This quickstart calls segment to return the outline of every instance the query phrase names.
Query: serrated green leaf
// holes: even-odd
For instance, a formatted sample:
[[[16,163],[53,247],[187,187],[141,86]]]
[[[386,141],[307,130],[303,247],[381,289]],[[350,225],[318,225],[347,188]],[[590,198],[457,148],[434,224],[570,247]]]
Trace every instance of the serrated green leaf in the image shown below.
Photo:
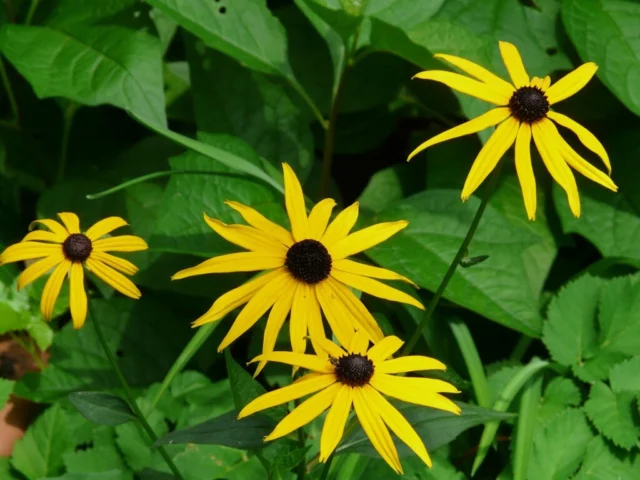
[[[603,437],[599,436],[593,438],[589,444],[580,470],[572,480],[620,480],[637,478],[638,470],[632,466],[630,459],[623,459],[612,450]]]
[[[118,470],[110,470],[110,471],[91,473],[68,473],[54,478],[50,477],[39,479],[42,480],[132,480],[132,473],[130,472]]]
[[[2,410],[8,401],[11,394],[15,385],[15,381],[6,379],[4,378],[0,378],[0,410]]]
[[[265,472],[263,467],[255,456],[248,457],[244,452],[221,446],[203,445],[189,445],[183,450],[174,455],[173,459],[178,469],[184,477],[190,480],[210,480],[214,478],[222,478],[230,480],[243,480],[256,478],[265,478]],[[160,470],[160,463],[154,468]],[[165,466],[162,470],[166,470]]]
[[[559,377],[555,377],[547,384],[538,409],[538,421],[545,426],[555,415],[569,407],[574,407],[579,406],[582,402],[582,396],[580,390],[574,381],[566,378]]]
[[[636,412],[635,395],[629,392],[613,393],[605,383],[597,382],[592,386],[589,397],[585,405],[585,410],[589,418],[601,434],[617,445],[628,450],[636,445],[640,433],[640,429],[634,422]]]
[[[633,357],[633,358],[618,364],[613,367],[610,372],[609,381],[613,392],[618,393],[627,391],[630,392],[640,393],[640,380],[638,373],[640,370],[640,357]]]
[[[94,473],[107,472],[114,470],[120,470],[123,478],[133,479],[133,473],[127,472],[127,468],[120,454],[115,445],[103,446],[94,446],[86,450],[71,451],[64,454],[64,463],[67,470],[68,474],[82,474],[89,475]]]
[[[121,398],[110,394],[99,392],[81,391],[71,393],[68,398],[71,402],[84,417],[93,422],[103,425],[115,426],[136,419],[135,415],[128,404]]]

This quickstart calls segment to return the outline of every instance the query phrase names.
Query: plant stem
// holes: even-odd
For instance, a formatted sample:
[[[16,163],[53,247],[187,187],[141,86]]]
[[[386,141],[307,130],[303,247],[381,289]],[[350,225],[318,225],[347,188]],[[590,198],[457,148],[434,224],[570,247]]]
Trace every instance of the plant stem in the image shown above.
[[[88,304],[88,310],[97,335],[102,347],[112,366],[124,390],[128,402],[135,415],[143,428],[154,443],[157,441],[157,436],[138,407],[131,389],[122,372],[113,353],[110,348],[104,335],[98,319],[93,310],[91,301],[89,299]],[[185,480],[166,451],[162,446],[158,446],[157,449],[165,461],[169,468],[178,479]]]
[[[61,145],[57,176],[57,182],[61,182],[64,178],[68,155],[68,150],[71,128],[76,110],[77,112],[78,105],[71,101],[64,110],[63,117],[63,128]]]
[[[25,18],[24,26],[25,25],[29,26],[31,22],[39,3],[39,0],[32,0],[29,9]]]
[[[20,124],[20,119],[19,108],[5,67],[4,62],[0,56],[0,76],[7,95],[14,118],[19,127]]]
[[[510,356],[510,360],[521,361],[523,357],[533,340],[529,335],[522,334],[513,351]]]
[[[467,233],[454,258],[447,270],[436,292],[430,301],[423,317],[403,351],[404,355],[411,353],[420,337],[423,330],[431,318],[434,312],[461,260],[467,252],[468,247],[476,231],[485,210],[498,182],[499,174],[499,168],[492,173],[486,190],[485,195],[478,208]]]
[[[306,453],[298,466],[298,470],[297,477],[298,480],[304,480],[306,472]],[[305,439],[304,428],[302,427],[297,430],[298,441],[299,447],[304,449],[305,445]]]
[[[336,126],[338,115],[338,109],[344,88],[345,80],[345,75],[347,71],[346,67],[341,76],[335,97],[332,102],[331,111],[325,136],[322,164],[322,174],[319,192],[319,200],[325,197],[327,193],[331,177],[332,164],[335,139]]]
[[[308,94],[302,85],[296,80],[292,78],[288,78],[289,82],[291,85],[301,97],[309,107],[320,124],[323,129],[327,129],[327,123],[318,107],[313,100]]]
[[[321,473],[320,480],[326,480],[331,467],[332,462],[334,458],[333,454],[329,456],[329,457],[325,463],[323,469]]]

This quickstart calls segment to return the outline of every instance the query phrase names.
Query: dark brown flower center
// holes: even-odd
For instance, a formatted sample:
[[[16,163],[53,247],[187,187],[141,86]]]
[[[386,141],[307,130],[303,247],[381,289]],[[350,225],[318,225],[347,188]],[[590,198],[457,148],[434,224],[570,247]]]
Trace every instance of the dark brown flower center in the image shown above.
[[[525,122],[531,124],[543,119],[549,111],[549,102],[544,92],[538,87],[525,86],[516,90],[511,97],[508,105],[510,109],[512,116],[521,122]]]
[[[359,386],[363,386],[367,384],[373,375],[374,371],[374,364],[368,357],[358,354],[350,354],[339,358],[331,357],[330,360],[335,368],[335,373],[338,381],[352,387]]]
[[[69,235],[62,245],[64,254],[68,260],[75,262],[83,262],[89,257],[93,249],[91,240],[86,235],[77,233]]]
[[[310,239],[306,239],[292,245],[288,250],[285,261],[285,265],[295,278],[308,284],[315,284],[327,278],[331,272],[332,260],[330,255],[326,247],[318,241]]]

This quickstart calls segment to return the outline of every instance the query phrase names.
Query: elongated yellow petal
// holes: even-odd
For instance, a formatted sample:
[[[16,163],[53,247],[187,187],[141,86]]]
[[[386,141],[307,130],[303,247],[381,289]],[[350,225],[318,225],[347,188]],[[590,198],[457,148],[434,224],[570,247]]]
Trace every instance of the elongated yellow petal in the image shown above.
[[[43,230],[35,230],[30,232],[23,238],[22,242],[35,241],[40,241],[58,243],[63,243],[67,236],[62,236],[52,232]]]
[[[340,271],[378,279],[391,280],[397,280],[405,282],[417,287],[415,283],[409,279],[401,275],[390,270],[364,264],[348,259],[333,260],[332,267],[332,271]]]
[[[597,138],[587,129],[567,116],[557,112],[549,111],[547,116],[562,126],[570,130],[577,135],[582,144],[601,158],[610,174],[612,169],[608,154],[603,146]]]
[[[176,280],[199,275],[219,273],[240,272],[247,272],[272,269],[284,266],[284,256],[274,254],[270,255],[259,252],[241,252],[231,254],[223,255],[209,259],[196,266],[182,270],[172,276],[172,280]]]
[[[265,441],[271,441],[280,438],[305,425],[312,421],[328,408],[332,403],[341,387],[339,384],[334,384],[306,400],[297,407],[282,420],[269,435],[265,437]]]
[[[328,360],[315,355],[292,352],[271,352],[271,353],[259,355],[248,363],[252,363],[262,361],[275,362],[303,368],[320,373],[334,373],[334,367]]]
[[[67,212],[58,213],[59,218],[60,218],[65,226],[67,231],[71,234],[76,234],[81,232],[80,227],[80,222],[78,217],[75,213]]]
[[[308,221],[305,204],[303,191],[299,181],[292,168],[287,163],[283,163],[285,191],[285,203],[291,226],[293,236],[296,241],[300,241],[308,237]]]
[[[30,259],[46,257],[62,251],[61,245],[56,244],[33,242],[25,242],[12,245],[6,248],[0,256],[0,265]]]
[[[580,217],[580,200],[575,178],[573,174],[560,153],[560,146],[555,142],[553,137],[555,127],[551,121],[546,118],[532,125],[532,130],[535,143],[538,150],[548,171],[557,183],[564,189],[567,194],[569,205],[574,216]]]
[[[123,275],[112,268],[95,259],[92,255],[86,261],[87,267],[98,277],[113,288],[123,294],[134,299],[139,299],[141,296],[141,292],[133,282]]]
[[[359,203],[355,201],[352,205],[340,212],[330,224],[326,230],[320,241],[325,247],[329,248],[333,245],[347,236],[355,224],[357,220],[359,212]]]
[[[326,417],[322,431],[320,445],[320,462],[325,462],[333,452],[343,436],[345,425],[348,418],[353,400],[353,388],[345,385],[341,385],[333,401],[333,403]]]
[[[48,219],[44,219],[40,220],[36,220],[32,222],[29,227],[29,230],[32,230],[36,224],[41,224],[47,227],[53,233],[57,236],[59,242],[63,242],[69,234],[66,228],[58,222],[54,220]]]
[[[115,230],[124,226],[127,226],[128,224],[125,220],[119,217],[113,216],[104,219],[97,222],[87,230],[85,234],[90,240],[94,241],[99,239],[103,236],[110,233]]]
[[[588,62],[569,73],[547,89],[546,94],[550,105],[557,103],[573,95],[582,89],[591,79],[599,67],[594,62]]]
[[[70,307],[74,330],[83,327],[86,318],[87,310],[87,299],[84,281],[84,268],[81,263],[73,262],[70,268]]]
[[[238,419],[240,419],[257,412],[292,401],[326,388],[337,382],[334,374],[317,374],[313,373],[300,378],[298,381],[290,385],[267,393],[255,399],[245,406],[238,415]]]
[[[536,87],[541,89],[543,81],[542,79],[538,77],[535,77],[531,80],[530,85],[532,87]]]
[[[327,356],[327,352],[318,345],[318,341],[326,338],[321,312],[321,308],[317,298],[316,287],[310,285],[306,287],[309,289],[309,293],[306,299],[307,301],[307,326],[309,335],[316,354],[324,358]]]
[[[391,437],[378,412],[372,408],[370,404],[371,400],[362,388],[354,388],[353,392],[354,394],[353,402],[356,413],[362,427],[375,449],[397,474],[403,472],[396,448]]]
[[[384,373],[388,374],[412,372],[426,370],[446,370],[446,366],[441,362],[436,359],[424,356],[406,356],[384,361],[380,363],[376,366],[376,373]]]
[[[400,220],[402,221],[380,223],[363,229],[353,233],[344,238],[333,245],[329,249],[332,259],[338,260],[366,250],[386,240],[400,231],[404,229],[408,225],[408,221]]]
[[[536,184],[532,166],[530,149],[531,137],[531,126],[527,123],[522,123],[518,131],[515,147],[515,164],[518,177],[521,187],[526,211],[529,220],[535,220],[537,204]]]
[[[131,235],[124,235],[101,239],[93,242],[93,248],[100,251],[107,252],[113,251],[130,252],[146,250],[148,246],[142,238]]]
[[[503,96],[510,97],[516,89],[509,83],[478,64],[460,57],[444,54],[436,54],[434,57],[448,62],[464,71],[464,72],[489,85]]]
[[[227,201],[226,204],[241,214],[247,223],[255,228],[272,237],[285,245],[285,246],[290,247],[294,242],[292,234],[281,226],[269,220],[256,210],[237,202],[231,201]]]
[[[440,392],[455,393],[459,393],[457,389],[451,385],[439,380],[422,378],[398,377],[390,375],[374,373],[370,381],[371,386],[388,396],[407,402],[452,412],[456,414],[460,414],[460,409],[457,405],[447,398],[439,394]],[[429,380],[431,382],[421,382]]]
[[[310,321],[312,321],[311,316],[319,314],[314,287],[300,282],[294,295],[291,309],[290,332],[291,347],[293,352],[303,353],[306,349],[306,339]],[[317,328],[316,324],[313,328]]]
[[[506,107],[497,107],[477,117],[437,135],[433,137],[416,148],[409,156],[408,161],[427,148],[436,144],[452,139],[475,133],[496,125],[510,116],[510,110]]]
[[[64,258],[55,269],[47,281],[45,285],[41,299],[41,311],[44,317],[47,321],[51,320],[56,301],[58,297],[64,280],[71,266],[71,262]]]
[[[500,52],[504,63],[515,87],[518,88],[529,85],[529,78],[519,53],[515,45],[501,40],[499,43]]]
[[[98,251],[94,251],[90,254],[94,259],[99,261],[119,271],[128,275],[133,275],[138,272],[138,267],[129,261],[113,255],[109,254],[105,252]]]
[[[333,209],[337,203],[332,199],[324,199],[314,206],[309,215],[308,222],[308,238],[319,240],[321,239],[325,232]]]
[[[541,89],[546,92],[550,86],[551,84],[551,80],[550,76],[546,76],[543,80],[542,84]]]
[[[387,336],[374,345],[367,353],[367,356],[373,361],[377,363],[381,362],[397,352],[402,346],[405,343],[396,336]]]
[[[355,353],[363,355],[367,353],[369,343],[369,339],[367,334],[362,330],[357,330],[353,336],[347,350],[351,353]]]
[[[17,286],[18,290],[23,288],[37,279],[52,269],[58,264],[63,261],[65,257],[61,250],[49,256],[32,264],[23,271],[18,278],[18,282]]]
[[[317,298],[327,320],[333,333],[341,345],[348,346],[355,329],[355,321],[349,314],[343,303],[338,297],[336,293],[331,289],[327,280],[316,285],[316,292]]]
[[[498,126],[496,130],[485,144],[476,158],[465,182],[461,196],[463,201],[467,200],[494,169],[499,161],[507,150],[514,144],[518,130],[519,122],[511,117]]]
[[[364,388],[367,399],[372,402],[372,406],[380,415],[385,423],[397,437],[405,443],[429,468],[433,465],[422,440],[403,415],[376,390],[367,384]]]
[[[273,304],[282,296],[285,289],[291,288],[295,285],[294,280],[288,273],[283,271],[270,282],[265,285],[253,296],[242,310],[234,322],[219,346],[217,351],[221,351],[252,327]]]
[[[375,343],[381,340],[384,336],[376,321],[361,301],[360,299],[355,296],[351,290],[331,277],[324,281],[328,284],[339,304],[341,304],[349,317],[356,321],[355,326],[357,330],[363,329],[369,335],[369,339]],[[338,320],[344,322],[345,316]]]
[[[459,74],[440,70],[431,70],[417,73],[413,78],[437,81],[444,84],[453,89],[460,92],[500,106],[504,106],[508,104],[509,100],[509,96],[502,94],[490,85],[478,81]]]
[[[339,346],[334,343],[330,340],[323,337],[312,337],[311,340],[328,355],[337,358],[347,355],[346,351]]]
[[[280,242],[266,235],[262,232],[252,227],[241,225],[228,225],[216,219],[211,218],[204,214],[205,220],[210,227],[217,233],[226,240],[248,250],[276,256],[285,256],[288,248]]]
[[[333,270],[331,276],[337,280],[355,289],[374,296],[392,301],[400,302],[414,306],[424,311],[424,307],[419,301],[407,294],[403,292],[378,281],[367,277],[350,273]]]

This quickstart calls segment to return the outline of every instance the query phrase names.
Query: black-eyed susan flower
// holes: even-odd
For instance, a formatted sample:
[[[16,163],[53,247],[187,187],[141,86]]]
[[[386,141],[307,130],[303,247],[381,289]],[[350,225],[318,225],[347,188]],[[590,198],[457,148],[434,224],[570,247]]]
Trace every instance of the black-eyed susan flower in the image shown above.
[[[326,356],[303,354],[292,352],[271,352],[259,356],[252,361],[272,361],[307,369],[312,372],[300,378],[291,385],[265,394],[250,402],[239,414],[239,418],[313,394],[285,417],[264,440],[269,441],[282,437],[307,424],[329,409],[323,426],[320,443],[320,461],[325,462],[335,449],[343,435],[346,422],[352,407],[364,431],[379,454],[397,473],[402,473],[402,467],[394,444],[389,429],[424,461],[430,467],[431,461],[422,440],[404,417],[382,394],[407,402],[459,414],[461,409],[441,393],[459,393],[455,386],[442,380],[419,377],[397,376],[393,374],[429,370],[444,370],[446,366],[436,359],[423,356],[409,356],[390,359],[393,354],[399,350],[403,342],[395,336],[386,337],[369,349],[367,336],[358,330],[352,337],[346,350],[324,338],[312,339],[325,352]]]
[[[263,342],[263,353],[271,352],[287,316],[291,311],[290,334],[292,349],[296,352],[305,352],[307,334],[316,338],[325,336],[321,315],[323,311],[333,332],[340,341],[347,342],[355,329],[363,329],[374,342],[383,339],[383,334],[372,315],[349,287],[385,299],[406,303],[423,309],[422,304],[409,295],[376,280],[398,280],[412,283],[407,278],[388,270],[353,261],[347,258],[384,241],[407,226],[408,222],[402,221],[376,224],[350,234],[358,216],[358,202],[351,205],[329,222],[335,203],[332,199],[321,200],[307,216],[302,188],[291,167],[284,163],[284,172],[286,208],[291,226],[291,232],[269,220],[252,208],[233,201],[226,202],[228,206],[237,211],[249,225],[227,225],[204,214],[205,221],[221,237],[249,251],[214,257],[194,267],[178,272],[173,279],[213,273],[267,271],[262,275],[227,293],[217,299],[209,311],[194,322],[194,327],[216,321],[234,309],[246,304],[219,346],[221,351],[250,328],[270,309]]]
[[[54,270],[45,285],[41,300],[41,311],[46,320],[50,320],[64,280],[68,276],[70,283],[70,308],[74,328],[81,328],[84,324],[87,312],[87,300],[84,277],[84,266],[116,290],[127,296],[136,299],[141,296],[139,289],[120,272],[130,275],[136,274],[138,268],[129,261],[112,255],[106,252],[131,252],[147,249],[147,244],[139,237],[129,235],[101,238],[114,230],[128,224],[122,218],[116,217],[109,217],[98,222],[82,234],[78,215],[67,212],[58,214],[62,224],[52,219],[36,220],[32,225],[41,224],[50,230],[34,230],[27,234],[21,242],[8,247],[0,256],[0,265],[24,260],[41,259],[28,266],[18,277],[18,289],[23,288],[51,270]]]
[[[532,137],[546,167],[553,178],[566,192],[571,210],[576,217],[580,217],[580,199],[572,168],[586,177],[613,191],[617,191],[617,187],[608,175],[594,167],[575,151],[561,136],[554,122],[574,132],[583,145],[601,158],[610,174],[611,166],[607,152],[595,136],[584,127],[570,118],[558,112],[552,111],[550,107],[580,91],[589,81],[598,69],[594,62],[585,63],[552,85],[550,77],[530,79],[517,49],[512,43],[499,42],[502,59],[512,80],[511,84],[482,67],[464,58],[441,54],[434,56],[453,65],[474,78],[446,71],[435,70],[418,73],[415,77],[440,82],[458,91],[499,106],[465,123],[439,134],[422,144],[410,154],[409,160],[428,147],[447,140],[475,133],[493,126],[498,126],[475,160],[463,188],[462,199],[466,200],[478,187],[495,167],[506,151],[515,143],[515,156],[516,170],[522,189],[525,207],[530,221],[535,219],[537,201],[535,180],[531,162],[530,145]]]

